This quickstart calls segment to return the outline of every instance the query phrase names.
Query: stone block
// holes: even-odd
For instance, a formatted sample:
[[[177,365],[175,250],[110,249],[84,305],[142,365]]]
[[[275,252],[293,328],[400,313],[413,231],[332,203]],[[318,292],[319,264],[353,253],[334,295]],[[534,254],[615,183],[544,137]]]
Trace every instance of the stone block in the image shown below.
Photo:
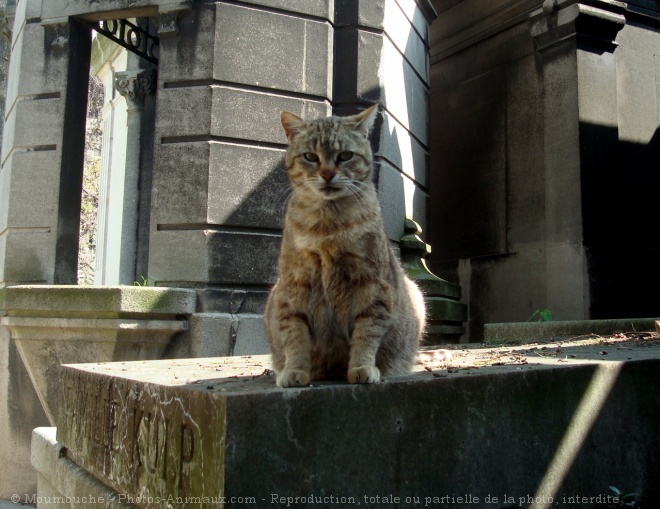
[[[653,53],[621,47],[617,49],[616,68],[617,95],[616,99],[618,122],[618,128],[619,140],[626,142],[640,144],[649,144],[656,133],[659,123],[657,104],[657,80],[655,64],[657,60]]]
[[[283,150],[219,143],[212,143],[211,148],[209,184],[208,223],[234,226],[277,229],[282,227],[286,203],[291,191],[286,169],[283,162]]]
[[[15,284],[23,282],[40,283],[52,283],[54,279],[55,240],[55,232],[49,228],[30,228],[26,229],[12,229],[6,230],[4,235],[0,236],[0,276],[0,280],[8,284]]]
[[[158,71],[159,91],[170,82],[208,80],[213,78],[214,68],[214,56],[216,21],[216,8],[214,4],[202,4],[198,3],[192,11],[182,16],[177,23],[179,33],[178,37],[169,37],[161,39],[159,49],[159,66]]]
[[[235,315],[224,313],[195,313],[190,317],[189,324],[190,329],[189,333],[181,337],[180,346],[186,349],[181,351],[184,355],[175,355],[175,357],[194,357],[198,358],[211,356],[215,357],[231,355],[234,340],[232,327]]]
[[[57,442],[56,436],[57,428],[53,427],[40,427],[33,430],[31,448],[31,462],[38,473],[37,479],[38,483],[37,494],[33,494],[33,498],[37,496],[42,499],[39,506],[49,509],[67,509],[98,506],[115,509],[136,509],[135,505],[124,503],[118,495],[99,481],[78,467],[67,457],[62,445]],[[61,491],[67,491],[66,495]]]
[[[3,188],[7,186],[3,191],[7,193],[7,220],[5,224],[10,227],[43,227],[56,228],[57,212],[59,206],[58,199],[58,193],[52,191],[59,188],[59,166],[53,163],[54,159],[59,161],[59,151],[46,150],[48,151],[14,151],[6,162],[6,168],[2,173],[10,176],[11,182],[2,183]]]
[[[17,96],[21,97],[45,94],[56,94],[63,93],[67,86],[68,64],[68,48],[56,48],[53,44],[58,35],[58,25],[42,25],[38,23],[26,23],[21,33],[21,39],[15,47],[20,48],[17,70],[21,73],[16,75],[18,80],[16,91]]]
[[[208,287],[198,291],[198,297],[197,308],[198,312],[209,313],[216,312],[234,314],[263,314],[270,287],[266,286],[257,286],[226,288],[220,287]]]
[[[153,218],[158,225],[194,225],[207,224],[276,229],[281,228],[286,201],[290,191],[287,175],[282,163],[284,150],[217,142],[186,142],[163,144],[157,147],[152,201],[153,205]],[[181,172],[181,168],[186,168],[186,172]]]
[[[217,231],[209,232],[208,239],[208,250],[209,264],[208,281],[216,283],[233,283],[262,285],[275,283],[277,278],[277,263],[282,235],[276,234],[252,232],[248,230],[244,232],[236,231]]]
[[[248,230],[225,230],[215,229],[157,231],[151,236],[150,246],[149,277],[155,281],[158,286],[188,286],[193,283],[265,285],[275,283],[281,235],[274,233],[256,232]]]
[[[410,218],[421,224],[427,224],[427,215],[428,195],[410,179],[385,162],[381,161],[374,166],[378,176],[378,193],[386,232],[391,241],[398,242],[404,234],[405,219]]]
[[[251,314],[242,314],[237,316],[236,335],[236,341],[232,355],[239,356],[258,355],[270,353],[270,348],[268,344],[265,332],[263,316]]]
[[[659,349],[641,347],[628,352],[611,348],[606,359],[598,353],[603,346],[563,345],[562,356],[537,356],[521,347],[493,352],[492,348],[455,351],[451,361],[433,365],[422,361],[411,376],[388,378],[385,382],[368,386],[324,382],[300,389],[277,389],[267,357],[252,357],[68,366],[63,369],[60,419],[56,439],[66,450],[65,459],[113,489],[123,500],[137,503],[138,497],[227,497],[226,507],[240,506],[229,497],[247,497],[253,506],[287,505],[287,497],[320,497],[321,502],[306,505],[347,507],[351,505],[410,507],[414,496],[423,500],[435,497],[472,496],[470,505],[486,507],[485,496],[528,497],[581,493],[593,497],[608,491],[601,478],[612,477],[651,500],[660,496],[655,480],[660,467],[655,425],[660,414],[657,398]],[[556,457],[572,457],[571,468],[557,464]],[[218,507],[218,500],[209,499],[196,507]],[[621,471],[622,450],[631,463]],[[375,495],[392,498],[391,503],[376,502]],[[502,361],[508,354],[519,361]],[[68,490],[62,481],[55,487]],[[47,470],[41,475],[56,478]]]
[[[334,14],[331,9],[331,3],[326,0],[245,0],[245,3],[257,6],[264,6],[294,13],[300,13],[319,17],[331,20]]]
[[[332,82],[327,63],[332,53],[332,35],[330,27],[327,23],[231,4],[198,5],[190,14],[183,17],[179,23],[180,37],[162,41],[161,53],[160,80],[164,83],[213,79],[221,82],[301,93],[326,98],[331,96]]]
[[[422,41],[428,41],[428,27],[435,17],[432,8],[428,8],[430,3],[425,0],[418,2],[411,0],[386,0],[382,2],[375,2],[367,0],[338,0],[335,2],[336,8],[336,14],[335,25],[340,26],[364,26],[389,32],[403,29],[405,34],[413,28],[417,31]]]
[[[107,318],[134,317],[139,314],[146,315],[170,315],[175,316],[191,314],[195,311],[195,291],[177,288],[162,288],[131,286],[100,286],[90,287],[63,285],[22,285],[8,288],[4,292],[4,310],[9,311],[12,316],[30,316],[36,313],[64,317],[84,317],[92,315],[102,315]]]
[[[209,195],[209,180],[211,144],[207,142],[160,144],[155,147],[152,198],[152,219],[157,225],[168,224],[203,224],[207,222]]]
[[[38,150],[45,148],[61,147],[64,119],[63,100],[56,98],[34,100],[19,100],[15,106],[16,121],[13,142],[14,148],[28,149],[34,147]]]
[[[149,359],[161,359],[173,336],[187,330],[187,324],[180,316],[194,312],[195,294],[191,290],[129,286],[109,287],[96,287],[47,285],[43,286],[11,286],[4,291],[4,310],[8,316],[0,317],[0,323],[9,329],[50,422],[54,424],[57,411],[58,366],[63,363]]]
[[[328,62],[333,52],[331,28],[328,24],[295,17],[260,11],[236,5],[222,3],[217,5],[217,21],[214,45],[215,49],[213,62],[214,78],[222,81],[302,93],[322,97],[331,97],[332,83]]]
[[[195,283],[207,283],[209,266],[207,249],[208,231],[200,230],[157,230],[150,235],[149,263],[149,277],[156,286],[188,286]]]
[[[161,138],[191,136],[210,136],[285,145],[286,140],[280,121],[280,113],[286,110],[308,119],[324,117],[330,114],[329,104],[324,102],[297,99],[232,87],[216,85],[200,87],[167,88],[159,92],[158,127],[156,127]],[[180,108],[183,103],[187,108]]]
[[[336,75],[334,99],[338,103],[379,102],[403,126],[410,131],[423,145],[428,145],[428,115],[429,95],[426,83],[422,81],[391,41],[383,35],[361,30],[349,29],[338,32],[336,37],[338,53],[347,55],[347,65],[352,65],[355,69]]]
[[[190,319],[190,332],[179,337],[178,345],[168,352],[168,357],[172,358],[234,356],[260,355],[271,353],[267,342],[262,314],[244,313],[213,313],[196,313]]]
[[[423,187],[429,188],[429,155],[427,149],[404,127],[387,111],[380,111],[383,122],[380,132],[375,135],[379,137],[377,150],[374,154],[375,158],[382,157],[413,180]]]
[[[126,18],[156,14],[158,10],[170,10],[189,6],[189,2],[185,0],[107,0],[101,2],[90,2],[86,0],[50,0],[34,5],[32,13],[36,17],[40,16],[45,19],[53,18],[58,19],[65,17],[91,13],[98,15],[105,13],[109,13],[117,18]]]

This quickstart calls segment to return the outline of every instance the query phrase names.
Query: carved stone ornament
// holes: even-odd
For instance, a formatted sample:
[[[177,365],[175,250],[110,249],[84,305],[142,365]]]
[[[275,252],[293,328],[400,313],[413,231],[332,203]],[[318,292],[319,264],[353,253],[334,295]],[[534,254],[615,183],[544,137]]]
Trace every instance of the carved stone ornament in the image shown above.
[[[115,75],[115,88],[121,95],[125,97],[130,109],[139,109],[144,107],[144,101],[147,94],[155,93],[156,87],[156,78],[157,74],[155,70],[146,70],[141,72],[131,71],[117,72]]]
[[[55,37],[51,45],[55,49],[62,50],[68,47],[70,34],[69,27],[69,23],[59,23],[57,24],[50,25],[55,32]]]
[[[168,10],[160,10],[158,24],[159,25],[158,34],[160,38],[174,37],[178,35],[178,23],[181,18],[192,10],[191,2],[183,2],[180,6],[174,9]]]

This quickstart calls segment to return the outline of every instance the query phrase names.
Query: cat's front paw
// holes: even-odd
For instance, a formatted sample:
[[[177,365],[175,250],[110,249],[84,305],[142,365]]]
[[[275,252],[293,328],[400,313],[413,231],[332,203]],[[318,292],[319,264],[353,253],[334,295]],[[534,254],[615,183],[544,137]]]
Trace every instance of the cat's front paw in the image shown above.
[[[377,367],[373,366],[362,366],[360,367],[352,368],[348,370],[348,379],[349,383],[362,383],[366,384],[373,383],[377,383],[381,381],[380,371]]]
[[[302,370],[290,369],[286,369],[277,374],[276,382],[279,387],[289,387],[308,386],[311,380],[310,374]]]

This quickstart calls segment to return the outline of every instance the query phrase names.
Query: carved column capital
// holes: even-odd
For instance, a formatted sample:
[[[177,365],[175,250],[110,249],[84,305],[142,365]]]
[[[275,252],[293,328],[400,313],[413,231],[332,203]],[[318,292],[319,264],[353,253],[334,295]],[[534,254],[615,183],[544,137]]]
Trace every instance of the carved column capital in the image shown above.
[[[126,98],[130,110],[139,109],[143,108],[146,95],[154,93],[156,89],[156,78],[157,74],[155,70],[146,70],[141,72],[135,71],[116,72],[115,77],[115,87],[118,92]]]

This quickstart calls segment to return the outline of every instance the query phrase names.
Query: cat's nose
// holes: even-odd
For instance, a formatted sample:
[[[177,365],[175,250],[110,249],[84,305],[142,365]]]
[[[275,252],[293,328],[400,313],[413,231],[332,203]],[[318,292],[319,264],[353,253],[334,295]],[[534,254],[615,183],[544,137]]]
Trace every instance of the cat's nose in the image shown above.
[[[325,169],[321,171],[321,176],[326,182],[330,182],[334,177],[335,176],[335,172],[331,170],[327,169]]]

